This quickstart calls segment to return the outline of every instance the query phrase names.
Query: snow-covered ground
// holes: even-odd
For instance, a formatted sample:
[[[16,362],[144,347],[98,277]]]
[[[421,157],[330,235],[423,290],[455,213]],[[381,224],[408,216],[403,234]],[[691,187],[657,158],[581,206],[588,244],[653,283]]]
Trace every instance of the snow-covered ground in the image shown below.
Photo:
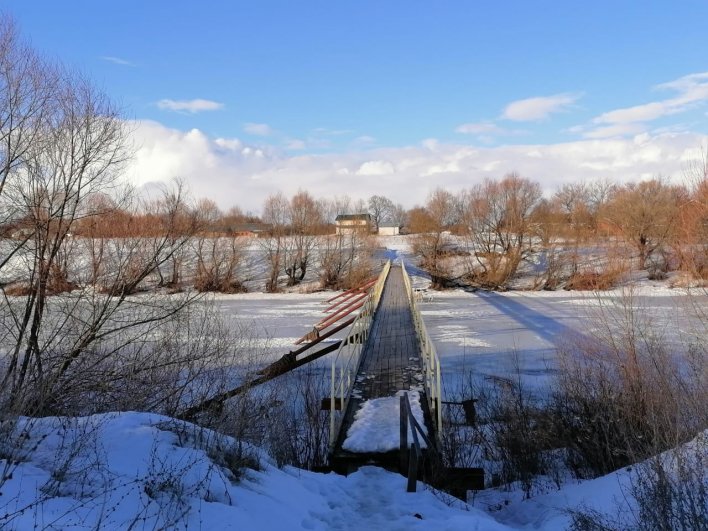
[[[497,491],[481,492],[472,507],[420,486],[417,493],[406,493],[406,478],[374,467],[365,467],[347,477],[309,472],[288,467],[279,470],[257,448],[245,447],[244,452],[260,469],[240,471],[224,456],[237,454],[240,446],[232,439],[166,417],[142,413],[120,413],[73,419],[51,418],[20,422],[14,433],[20,438],[6,438],[0,448],[7,453],[7,440],[20,440],[19,462],[14,469],[4,471],[4,483],[0,484],[0,527],[4,529],[146,529],[359,530],[454,530],[565,529],[570,523],[569,508],[587,507],[612,513],[617,505],[631,509],[634,502],[626,497],[636,467],[593,480],[566,485],[561,489],[527,501],[515,500]],[[689,453],[706,452],[708,433],[704,433],[686,446]],[[496,511],[488,513],[479,508],[494,506]]]
[[[0,502],[0,527],[4,529],[156,529],[341,530],[419,529],[432,530],[509,529],[480,510],[456,502],[448,504],[423,487],[415,494],[406,493],[406,478],[374,467],[366,467],[347,477],[309,472],[292,468],[278,469],[257,449],[249,449],[260,461],[260,471],[247,470],[238,480],[230,470],[218,464],[221,456],[238,448],[235,441],[168,418],[150,414],[124,413],[96,416],[73,420],[46,418],[18,428],[25,429],[23,460],[2,487]]]

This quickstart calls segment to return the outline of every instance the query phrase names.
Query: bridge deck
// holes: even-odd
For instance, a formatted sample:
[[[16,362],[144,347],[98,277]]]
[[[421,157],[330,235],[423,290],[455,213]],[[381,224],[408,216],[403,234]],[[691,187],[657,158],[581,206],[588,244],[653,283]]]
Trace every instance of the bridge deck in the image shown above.
[[[345,459],[349,453],[341,449],[342,445],[353,422],[355,415],[363,401],[376,398],[395,396],[397,391],[414,389],[423,392],[423,363],[421,359],[417,335],[400,266],[393,266],[389,273],[367,342],[364,347],[356,380],[342,423],[337,442],[334,448],[333,458]]]
[[[393,266],[390,271],[378,310],[371,329],[369,339],[362,354],[362,359],[353,394],[360,396],[363,400],[395,395],[398,390],[408,390],[422,383],[421,371],[422,367],[417,336],[400,266]]]

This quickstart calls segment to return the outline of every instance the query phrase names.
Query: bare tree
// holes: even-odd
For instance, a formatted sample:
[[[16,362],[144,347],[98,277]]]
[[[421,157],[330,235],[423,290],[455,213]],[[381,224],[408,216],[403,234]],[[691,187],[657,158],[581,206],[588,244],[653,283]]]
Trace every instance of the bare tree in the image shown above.
[[[531,227],[531,216],[541,198],[541,189],[539,184],[512,173],[499,181],[487,180],[468,192],[465,213],[466,231],[475,261],[471,267],[473,281],[489,287],[498,287],[503,285],[514,276],[521,262],[532,250]]]
[[[270,226],[270,237],[266,238],[260,240],[261,247],[266,255],[266,260],[268,264],[269,270],[265,288],[267,292],[275,292],[279,290],[278,281],[284,257],[285,249],[285,242],[288,226],[288,216],[289,204],[287,198],[280,192],[266,198],[263,209],[262,220]]]
[[[287,217],[290,235],[285,241],[284,270],[288,280],[286,285],[291,286],[298,284],[304,279],[316,248],[317,242],[317,234],[322,231],[323,219],[320,206],[308,192],[300,191],[290,199],[287,211]]]
[[[414,209],[410,214],[411,232],[419,233],[414,242],[414,251],[421,256],[421,267],[430,274],[433,288],[437,289],[445,287],[450,283],[450,272],[444,259],[444,252],[448,242],[448,230],[455,223],[456,207],[455,197],[447,191],[438,187],[429,197],[424,209]]]
[[[59,85],[59,73],[57,68],[42,59],[25,43],[20,39],[13,20],[3,14],[0,18],[0,196],[11,176],[20,168],[26,165],[32,151],[36,151],[45,138],[42,132],[54,106],[54,101]]]
[[[586,240],[592,231],[595,225],[592,212],[594,207],[591,203],[591,187],[583,182],[564,184],[554,195],[553,199],[563,217],[564,235],[572,241],[571,267],[573,273],[577,272],[579,256],[579,247],[581,242]],[[601,194],[604,190],[597,188],[597,192]]]
[[[406,225],[407,221],[407,212],[405,208],[400,204],[396,204],[391,212],[390,221],[399,225],[402,226]]]
[[[12,229],[21,228],[17,243],[7,248],[0,259],[0,269],[10,261],[31,238],[31,222],[21,204],[13,198],[6,197],[8,188],[14,186],[15,181],[28,171],[32,160],[46,145],[49,140],[47,131],[55,109],[59,90],[60,72],[58,67],[39,57],[33,49],[19,37],[13,19],[0,14],[0,225]]]
[[[680,267],[695,277],[704,279],[708,278],[708,146],[702,150],[700,157],[689,164],[685,175],[689,190],[689,197],[679,208],[679,229],[672,245],[680,261]]]
[[[323,289],[347,289],[359,286],[370,277],[372,269],[370,259],[372,251],[367,242],[368,238],[359,231],[351,231],[344,233],[323,236],[320,241],[319,256],[320,278]]]
[[[679,197],[682,193],[681,188],[669,185],[658,178],[638,183],[629,183],[617,192],[605,208],[605,218],[637,249],[640,269],[646,269],[649,261],[654,252],[662,248],[667,242],[676,228],[679,214]]]
[[[394,204],[389,198],[379,195],[372,195],[368,201],[368,210],[375,224],[375,228],[378,232],[381,222],[391,221],[395,213],[396,206]]]
[[[0,265],[3,269],[10,261],[15,272],[25,268],[16,281],[23,286],[21,297],[10,297],[3,286],[4,303],[0,315],[0,336],[9,349],[0,368],[0,399],[6,411],[41,413],[62,412],[69,397],[86,396],[119,382],[106,379],[102,370],[119,359],[123,347],[159,326],[182,309],[189,298],[135,303],[128,295],[151,276],[190,235],[186,234],[176,245],[169,242],[184,201],[181,189],[166,193],[153,214],[155,237],[106,239],[93,255],[88,275],[82,276],[75,259],[80,246],[74,231],[87,221],[122,203],[121,171],[130,154],[123,120],[110,100],[83,76],[46,63],[18,40],[11,24],[4,20],[0,26],[0,53],[2,116],[2,182],[0,210],[21,220],[25,233]],[[53,292],[68,288],[78,288],[70,297],[52,297]],[[149,370],[155,366],[149,363],[137,370]],[[100,283],[107,289],[94,289]]]
[[[231,234],[226,234],[225,227],[218,225],[223,219],[222,213],[213,201],[203,198],[197,205],[197,210],[196,214],[200,224],[203,228],[197,236],[195,244],[196,248],[196,269],[194,277],[194,283],[196,290],[204,292],[209,291],[229,293],[246,291],[238,272],[243,260],[243,245],[240,239]]]
[[[77,219],[88,214],[86,199],[113,186],[117,173],[126,157],[123,126],[111,104],[84,79],[66,75],[52,102],[53,106],[41,131],[46,144],[32,153],[21,173],[10,181],[5,181],[4,198],[23,211],[32,227],[32,237],[25,250],[33,258],[29,274],[27,303],[18,321],[16,346],[12,354],[6,379],[13,377],[13,394],[17,395],[29,374],[41,381],[45,372],[42,362],[41,335],[53,274],[56,270],[59,256],[70,238],[70,232]]]

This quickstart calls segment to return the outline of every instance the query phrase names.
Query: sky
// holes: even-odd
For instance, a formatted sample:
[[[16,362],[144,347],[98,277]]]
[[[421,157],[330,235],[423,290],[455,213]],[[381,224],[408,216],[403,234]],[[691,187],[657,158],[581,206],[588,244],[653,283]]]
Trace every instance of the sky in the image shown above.
[[[289,195],[302,188],[320,197],[386,195],[408,207],[422,202],[438,185],[455,191],[513,171],[541,183],[548,194],[561,183],[606,178],[627,181],[661,176],[680,181],[689,162],[708,146],[708,57],[705,53],[708,1],[486,2],[440,1],[308,1],[208,2],[122,0],[118,2],[27,0],[0,0],[0,9],[14,17],[21,31],[40,52],[84,71],[119,104],[130,127],[135,156],[126,176],[139,187],[182,177],[195,195],[209,197],[225,208],[235,204],[257,213],[265,196],[280,190]]]

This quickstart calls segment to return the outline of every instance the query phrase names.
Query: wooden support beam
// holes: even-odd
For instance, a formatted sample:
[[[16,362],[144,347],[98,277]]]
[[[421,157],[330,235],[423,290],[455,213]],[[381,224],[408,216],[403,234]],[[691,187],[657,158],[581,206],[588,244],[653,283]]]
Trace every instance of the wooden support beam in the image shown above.
[[[316,328],[295,342],[295,344],[300,344],[309,339],[310,342],[306,345],[295,351],[296,354],[303,352],[312,346],[322,341],[322,340],[330,337],[335,333],[341,330],[355,321],[355,317],[351,317],[351,318],[342,323],[335,328],[324,333],[322,329]]]
[[[325,301],[325,302],[330,303],[339,298],[351,292],[361,288],[361,286],[357,286],[357,287],[347,290]],[[373,277],[368,280],[362,284],[362,286],[371,283],[375,283],[378,278],[379,277]]]
[[[330,397],[326,397],[321,400],[321,410],[329,411],[331,408],[332,401]],[[342,399],[339,397],[334,397],[334,410],[342,410]]]
[[[368,293],[362,293],[360,296],[343,307],[339,311],[325,318],[316,324],[315,328],[322,330],[326,328],[343,317],[347,315],[352,311],[359,308],[364,304],[363,300],[367,297]]]
[[[410,446],[409,463],[408,461],[407,493],[416,492],[418,471],[419,461],[419,456],[414,444],[412,442]]]
[[[325,313],[335,308],[356,295],[362,292],[367,291],[376,283],[377,279],[374,279],[365,283],[359,287],[349,290],[348,289],[349,293],[341,299],[327,307],[324,311]]]
[[[346,302],[363,291],[363,290],[356,289],[346,296],[340,299],[335,303],[332,304],[323,310],[324,313],[328,313]]]
[[[407,474],[408,454],[408,444],[407,440],[408,432],[408,418],[406,406],[406,399],[404,396],[400,396],[399,405],[400,403],[400,432],[399,455],[399,472],[403,475]]]
[[[268,367],[261,376],[252,379],[237,387],[213,397],[189,408],[179,415],[178,418],[189,421],[194,419],[199,413],[212,409],[220,409],[225,401],[238,395],[258,385],[260,385],[292,370],[322,357],[327,354],[337,350],[341,344],[341,341],[337,341],[328,346],[305,357],[298,360],[294,359],[293,353],[289,353]],[[287,362],[282,361],[287,356],[291,356],[291,361]]]
[[[305,352],[316,345],[352,324],[356,318],[352,316],[351,318],[332,329],[314,339],[312,342],[294,351],[289,352],[271,365],[278,363],[282,360],[294,360],[299,355]],[[270,366],[263,369],[262,373],[268,370]]]

